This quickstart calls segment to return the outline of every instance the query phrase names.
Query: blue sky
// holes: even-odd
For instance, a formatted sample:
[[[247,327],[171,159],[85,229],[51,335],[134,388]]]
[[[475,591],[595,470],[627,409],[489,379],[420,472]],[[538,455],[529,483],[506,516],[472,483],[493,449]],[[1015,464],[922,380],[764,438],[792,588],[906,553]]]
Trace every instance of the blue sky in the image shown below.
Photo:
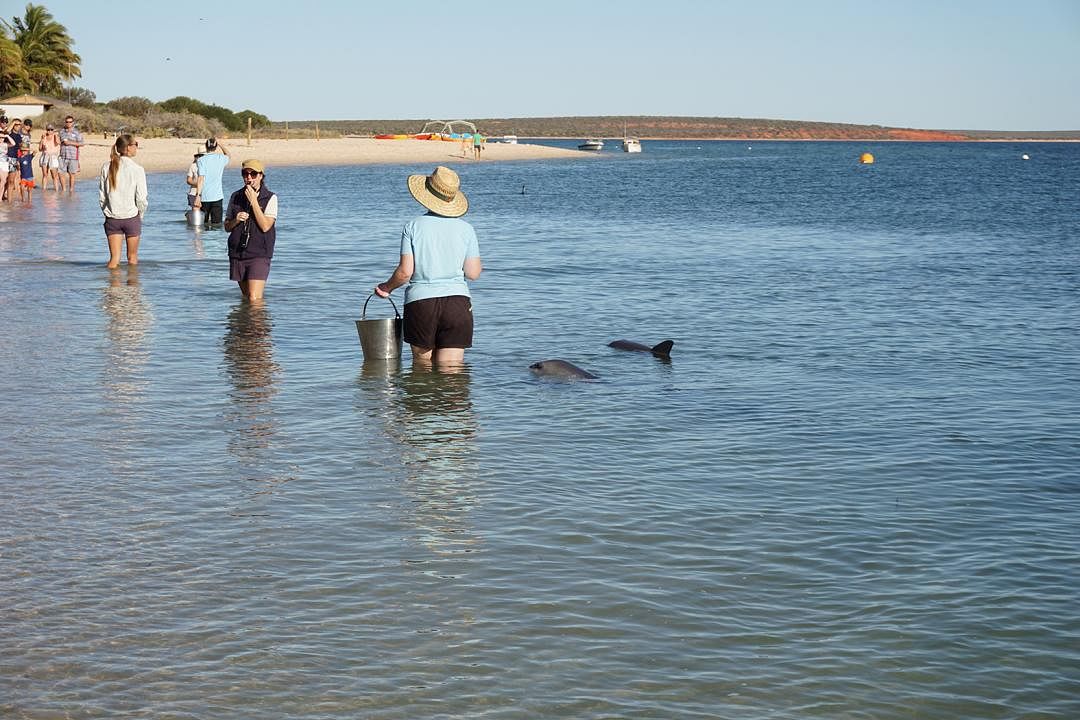
[[[78,0],[42,2],[69,31],[83,60],[83,76],[76,84],[94,91],[100,101],[133,94],[159,100],[183,94],[238,110],[251,108],[278,120],[408,118],[462,118],[585,115],[666,115],[744,117],[859,123],[937,129],[1080,130],[1080,0],[906,0],[775,0],[769,3],[721,0],[496,2],[458,11],[459,3],[403,3],[355,1],[156,2],[104,5]],[[24,2],[5,3],[4,18],[21,12]]]

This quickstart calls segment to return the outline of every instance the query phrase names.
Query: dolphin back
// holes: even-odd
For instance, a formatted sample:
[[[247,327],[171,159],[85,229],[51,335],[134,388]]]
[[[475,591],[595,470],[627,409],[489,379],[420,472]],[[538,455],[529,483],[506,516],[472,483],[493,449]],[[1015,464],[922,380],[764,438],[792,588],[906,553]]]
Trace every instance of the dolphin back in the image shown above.
[[[616,340],[607,344],[612,348],[629,351],[644,352],[649,352],[656,356],[669,359],[671,350],[674,344],[673,340],[665,340],[651,347],[637,342],[626,340]]]
[[[558,359],[550,359],[534,363],[528,367],[535,374],[542,377],[550,377],[562,379],[598,379],[596,376],[581,368],[566,361]]]
[[[670,353],[674,343],[671,339],[660,342],[650,349],[653,354],[662,357],[670,357]]]

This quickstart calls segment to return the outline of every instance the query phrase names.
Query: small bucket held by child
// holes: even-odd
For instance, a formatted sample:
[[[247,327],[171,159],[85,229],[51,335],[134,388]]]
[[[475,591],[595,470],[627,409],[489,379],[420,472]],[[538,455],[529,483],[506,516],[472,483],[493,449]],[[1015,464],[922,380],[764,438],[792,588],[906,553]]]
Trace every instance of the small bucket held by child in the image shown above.
[[[192,207],[185,213],[188,225],[192,227],[202,227],[204,220],[204,214],[201,209]]]
[[[372,294],[366,300],[363,307],[361,319],[355,321],[363,354],[365,360],[380,360],[400,358],[403,339],[402,318],[396,306],[391,298],[387,297],[394,309],[395,317],[391,318],[371,319],[366,319],[366,310],[369,300],[376,295]]]

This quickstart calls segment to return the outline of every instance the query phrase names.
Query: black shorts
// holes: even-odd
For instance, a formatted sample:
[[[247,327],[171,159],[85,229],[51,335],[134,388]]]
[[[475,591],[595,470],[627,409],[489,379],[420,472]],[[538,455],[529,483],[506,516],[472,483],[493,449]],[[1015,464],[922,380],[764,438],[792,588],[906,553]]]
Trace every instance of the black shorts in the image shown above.
[[[403,329],[404,340],[410,344],[425,348],[472,348],[473,328],[473,319],[471,298],[466,296],[447,296],[419,300],[407,303],[404,308]]]
[[[202,201],[201,208],[204,214],[204,221],[208,224],[212,224],[217,225],[222,224],[223,210],[223,200],[216,201]]]

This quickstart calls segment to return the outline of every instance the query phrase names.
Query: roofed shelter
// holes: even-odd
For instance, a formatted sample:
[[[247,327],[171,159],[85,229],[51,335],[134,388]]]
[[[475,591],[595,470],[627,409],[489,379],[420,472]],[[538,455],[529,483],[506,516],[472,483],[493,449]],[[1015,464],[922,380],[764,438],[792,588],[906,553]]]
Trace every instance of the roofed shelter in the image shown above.
[[[475,134],[477,130],[476,126],[470,122],[462,120],[454,120],[450,121],[438,120],[429,120],[423,127],[419,134],[437,133],[443,135],[459,135],[465,132]],[[467,128],[464,131],[460,128]]]
[[[28,95],[21,95],[10,98],[0,100],[0,108],[5,116],[22,119],[39,117],[55,105],[50,101],[39,97]]]

